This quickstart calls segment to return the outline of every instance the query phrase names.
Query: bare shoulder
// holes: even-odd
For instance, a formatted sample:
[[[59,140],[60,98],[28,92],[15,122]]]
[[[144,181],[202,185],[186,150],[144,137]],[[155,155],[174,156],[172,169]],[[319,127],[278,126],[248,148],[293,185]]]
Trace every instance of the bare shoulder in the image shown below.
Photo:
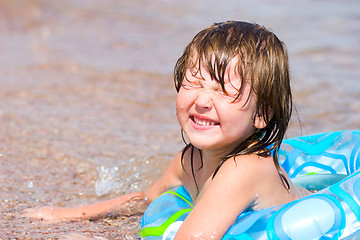
[[[219,178],[224,178],[224,182],[233,188],[241,191],[246,190],[248,194],[259,196],[267,196],[271,194],[271,192],[286,192],[277,170],[273,161],[273,157],[263,157],[253,154],[249,155],[237,156],[235,158],[231,158],[225,161],[219,170],[215,178],[219,175]]]
[[[268,157],[263,157],[255,155],[247,155],[245,156],[239,156],[232,159],[228,159],[224,164],[223,169],[228,174],[234,179],[233,183],[235,187],[241,186],[241,182],[249,187],[246,189],[256,195],[256,199],[252,204],[253,209],[259,209],[274,206],[292,201],[299,198],[298,193],[293,188],[287,189],[279,173],[274,164],[272,156]],[[290,180],[285,171],[282,169],[283,176],[290,181]]]
[[[180,179],[181,176],[183,171],[182,160],[182,153],[180,150],[174,157],[170,163],[163,176],[163,180],[168,183],[168,188],[176,186],[181,184]]]
[[[265,175],[277,173],[272,157],[262,157],[255,154],[251,154],[249,155],[243,155],[230,158],[224,162],[219,171],[224,171],[228,174],[232,174],[236,175],[241,174],[251,175],[255,177],[259,177],[258,174]]]
[[[151,202],[161,194],[166,191],[172,187],[178,186],[182,185],[181,177],[182,173],[181,160],[181,152],[179,152],[172,160],[162,176],[157,180],[149,187],[145,193],[147,198],[149,202]]]
[[[254,196],[258,190],[258,188],[264,180],[265,181],[271,174],[271,169],[274,164],[273,164],[271,159],[265,159],[256,155],[244,155],[227,159],[222,165],[216,174],[213,180],[215,182],[222,183],[224,186],[228,186],[233,189],[237,192],[244,194],[244,190],[248,194]]]

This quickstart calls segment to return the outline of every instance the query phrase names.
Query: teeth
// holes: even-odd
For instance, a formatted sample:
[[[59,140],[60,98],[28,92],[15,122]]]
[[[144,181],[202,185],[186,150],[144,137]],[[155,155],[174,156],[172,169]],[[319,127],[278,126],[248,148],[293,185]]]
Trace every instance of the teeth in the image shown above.
[[[199,125],[206,126],[214,126],[215,124],[215,122],[211,121],[209,121],[201,119],[194,117],[193,118],[195,123]]]

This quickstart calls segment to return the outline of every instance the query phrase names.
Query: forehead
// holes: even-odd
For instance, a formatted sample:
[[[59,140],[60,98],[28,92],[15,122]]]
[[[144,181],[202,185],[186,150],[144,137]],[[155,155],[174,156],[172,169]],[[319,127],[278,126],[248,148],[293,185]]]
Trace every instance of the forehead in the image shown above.
[[[200,77],[202,78],[209,77],[214,80],[218,81],[220,83],[224,83],[230,81],[242,80],[239,73],[239,57],[234,57],[228,60],[220,59],[213,54],[208,59],[204,56],[200,58],[198,54],[194,54],[190,57],[187,69],[188,74],[190,73],[194,76]]]

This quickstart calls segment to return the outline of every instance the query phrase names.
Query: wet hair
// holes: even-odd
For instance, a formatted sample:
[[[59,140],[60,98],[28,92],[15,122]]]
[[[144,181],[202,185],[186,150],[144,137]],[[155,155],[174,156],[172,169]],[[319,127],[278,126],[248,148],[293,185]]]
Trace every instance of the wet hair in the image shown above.
[[[230,21],[214,24],[198,33],[187,46],[175,65],[174,72],[174,79],[176,90],[179,91],[186,76],[186,69],[199,67],[201,63],[210,74],[211,78],[219,83],[226,94],[224,78],[231,59],[237,58],[236,70],[242,82],[237,98],[241,95],[245,83],[250,84],[251,90],[247,102],[253,92],[256,97],[256,110],[253,117],[254,123],[257,116],[262,118],[266,122],[266,127],[257,130],[222,159],[214,173],[213,178],[221,166],[227,160],[240,155],[255,154],[266,157],[272,155],[275,166],[286,189],[290,190],[290,184],[281,170],[278,160],[279,149],[289,123],[293,109],[289,75],[288,57],[285,45],[275,34],[258,24],[236,21]],[[192,173],[197,187],[194,171],[193,164],[194,146],[190,143],[183,149],[182,158],[183,162],[185,152],[191,149],[191,159]]]

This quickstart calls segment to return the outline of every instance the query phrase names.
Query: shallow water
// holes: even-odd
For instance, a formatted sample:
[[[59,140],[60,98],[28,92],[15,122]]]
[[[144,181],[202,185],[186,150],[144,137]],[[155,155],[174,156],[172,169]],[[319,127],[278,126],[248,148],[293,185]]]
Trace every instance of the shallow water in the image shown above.
[[[294,119],[288,133],[289,137],[304,134],[345,129],[360,129],[360,45],[360,2],[356,1],[270,1],[221,1],[208,0],[171,2],[162,0],[106,1],[90,1],[0,0],[0,133],[0,199],[1,203],[0,220],[0,238],[51,239],[61,236],[65,232],[75,232],[115,239],[136,239],[139,216],[123,217],[113,220],[88,221],[43,225],[39,221],[20,218],[20,212],[25,208],[47,205],[72,206],[110,198],[122,193],[145,188],[163,171],[175,152],[183,146],[174,111],[175,95],[171,74],[175,61],[194,34],[211,23],[231,19],[253,21],[269,27],[286,43],[289,51],[295,105],[303,127]],[[97,196],[95,183],[103,169],[116,169],[115,175],[118,185],[110,189],[107,195]]]

